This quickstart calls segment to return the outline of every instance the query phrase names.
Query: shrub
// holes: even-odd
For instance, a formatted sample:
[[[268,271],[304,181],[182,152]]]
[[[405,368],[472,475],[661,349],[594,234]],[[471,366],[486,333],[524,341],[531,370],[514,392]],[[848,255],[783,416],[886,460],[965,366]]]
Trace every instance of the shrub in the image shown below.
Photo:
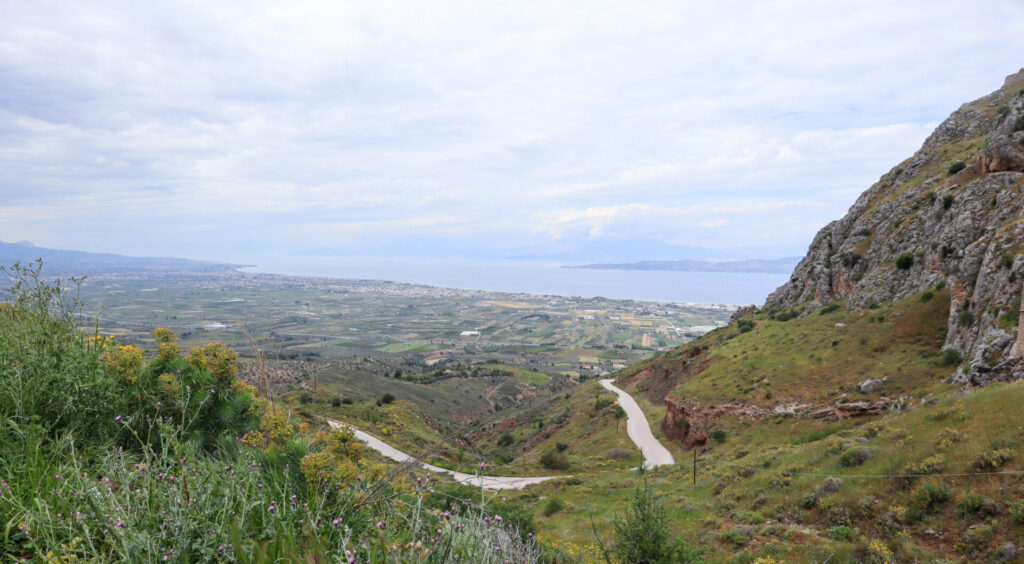
[[[720,536],[721,539],[735,548],[740,548],[750,543],[752,539],[752,532],[745,528],[740,529],[732,529],[722,532]]]
[[[977,455],[972,462],[972,466],[979,471],[991,471],[996,470],[1015,457],[1016,453],[1013,450],[1006,448],[1000,449],[990,449]]]
[[[755,321],[748,319],[740,319],[737,323],[740,332],[745,333],[750,331],[754,329],[755,325]]]
[[[969,310],[965,310],[960,312],[958,316],[958,323],[962,326],[966,326],[972,324],[976,316]]]
[[[341,403],[346,405],[350,405],[353,404],[353,399],[348,397],[344,397],[346,398],[342,398]]]
[[[951,490],[942,485],[931,482],[926,482],[914,490],[911,495],[912,502],[914,507],[925,512],[929,512],[950,499],[952,495]]]
[[[564,470],[569,468],[569,461],[565,454],[553,450],[549,450],[540,457],[540,462],[545,468],[559,470]]]
[[[848,449],[841,454],[839,460],[840,467],[854,467],[859,466],[874,456],[874,450],[867,447],[860,446],[856,446]]]
[[[959,365],[963,360],[960,352],[952,348],[947,348],[942,351],[941,357],[943,365],[950,366]]]
[[[727,439],[727,434],[724,430],[720,429],[715,429],[717,430],[712,431],[710,435],[711,439],[720,444],[724,443]]]
[[[898,269],[903,270],[908,270],[913,265],[914,261],[914,257],[913,253],[905,252],[898,257],[895,261],[895,265]]]
[[[566,443],[557,442],[559,443],[556,443],[556,448],[557,452],[561,453],[566,451],[568,449],[569,445]]]
[[[885,424],[880,421],[875,421],[865,425],[862,429],[862,435],[866,438],[870,439],[874,438],[880,434],[885,428]]]
[[[973,555],[982,552],[991,542],[993,535],[993,531],[990,526],[984,525],[969,529],[962,535],[960,539],[955,545],[956,550],[963,554]]]
[[[700,555],[691,550],[680,537],[671,531],[666,509],[654,493],[644,477],[638,482],[633,498],[624,515],[614,517],[614,527],[616,535],[614,551],[620,562],[646,562],[652,564],[684,563],[698,561]]]
[[[218,381],[222,383],[229,383],[235,381],[237,374],[237,368],[236,364],[238,357],[236,353],[221,342],[215,342],[199,346],[191,349],[188,355],[188,362],[194,368],[207,371]]]
[[[935,290],[941,290],[945,288],[947,284],[946,280],[942,280],[935,285]]]
[[[960,500],[957,506],[957,513],[962,518],[967,518],[972,517],[978,513],[985,501],[981,495],[974,493],[969,493]]]
[[[386,393],[381,396],[380,400],[379,400],[381,404],[389,404],[395,402],[396,398],[392,393]]]
[[[542,514],[547,517],[565,510],[565,506],[564,502],[557,498],[552,497],[547,500],[542,509]]]
[[[342,404],[342,399],[338,397],[334,397],[331,401],[331,405],[336,408],[341,406]]]
[[[510,432],[506,431],[499,438],[497,442],[497,446],[505,447],[513,444],[514,440],[513,436]]]
[[[828,535],[830,539],[846,542],[851,542],[859,536],[859,532],[847,525],[840,525],[831,528],[828,532]]]
[[[920,297],[921,302],[927,302],[934,298],[934,292],[930,290],[923,292]]]
[[[158,350],[158,360],[165,365],[176,359],[178,353],[177,340],[176,336],[170,328],[158,327],[151,333],[157,342]]]
[[[1018,525],[1024,525],[1024,501],[1018,501],[1011,505],[1009,510],[1010,516],[1011,521]]]
[[[951,165],[947,170],[948,175],[951,176],[965,169],[967,165],[964,161],[957,161]],[[947,210],[950,206],[945,205],[945,201],[947,198],[951,200],[953,196],[946,196],[944,199],[944,206]]]
[[[936,447],[940,449],[944,449],[948,448],[954,444],[964,440],[964,435],[950,428],[945,428],[940,432],[936,441]]]
[[[945,458],[939,455],[935,455],[926,458],[917,463],[908,464],[906,470],[908,474],[919,475],[927,475],[940,473],[944,471],[946,467],[946,463]]]
[[[835,311],[841,308],[839,304],[834,303],[826,306],[819,310],[819,315],[824,315]]]

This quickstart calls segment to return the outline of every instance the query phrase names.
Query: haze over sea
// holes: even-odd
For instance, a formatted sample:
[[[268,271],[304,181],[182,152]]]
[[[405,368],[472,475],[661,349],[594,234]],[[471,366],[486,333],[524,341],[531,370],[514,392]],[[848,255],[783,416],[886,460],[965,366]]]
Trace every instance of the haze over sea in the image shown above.
[[[245,271],[293,275],[386,280],[454,288],[569,296],[600,297],[649,301],[743,305],[763,303],[767,295],[787,280],[789,275],[774,273],[742,273],[575,269],[563,268],[564,263],[552,262],[500,260],[422,260],[401,258],[325,257],[263,257]]]

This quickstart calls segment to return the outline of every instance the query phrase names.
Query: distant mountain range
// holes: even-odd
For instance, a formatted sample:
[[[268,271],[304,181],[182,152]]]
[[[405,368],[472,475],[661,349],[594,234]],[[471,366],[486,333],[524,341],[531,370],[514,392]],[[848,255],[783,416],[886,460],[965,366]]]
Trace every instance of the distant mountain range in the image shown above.
[[[8,243],[0,241],[0,265],[8,266],[16,262],[24,264],[37,259],[42,259],[44,266],[43,274],[47,276],[62,275],[87,275],[103,272],[124,272],[183,271],[199,273],[234,269],[244,265],[239,265],[174,258],[152,257],[133,257],[115,254],[51,249],[36,246],[29,242]]]
[[[696,260],[649,260],[630,263],[601,263],[573,266],[566,266],[562,268],[617,270],[677,271],[698,272],[760,273],[774,273],[787,274],[791,273],[799,262],[802,257],[786,257],[777,259],[758,259],[716,262]]]

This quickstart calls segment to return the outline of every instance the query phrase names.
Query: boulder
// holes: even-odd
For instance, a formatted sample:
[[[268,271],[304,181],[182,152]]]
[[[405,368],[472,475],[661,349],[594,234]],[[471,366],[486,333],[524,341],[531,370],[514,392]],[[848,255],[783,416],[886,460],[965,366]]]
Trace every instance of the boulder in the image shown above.
[[[861,393],[868,394],[877,392],[884,387],[884,381],[877,379],[869,378],[859,384],[859,388]]]

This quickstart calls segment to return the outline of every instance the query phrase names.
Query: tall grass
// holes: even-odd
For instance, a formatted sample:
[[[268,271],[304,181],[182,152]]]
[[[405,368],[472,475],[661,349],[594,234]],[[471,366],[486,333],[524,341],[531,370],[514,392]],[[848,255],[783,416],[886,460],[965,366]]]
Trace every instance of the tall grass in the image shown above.
[[[483,501],[466,512],[468,500],[434,490],[436,484],[376,470],[344,436],[304,432],[280,408],[269,408],[250,387],[235,380],[234,353],[220,346],[204,346],[180,358],[171,332],[158,330],[159,353],[147,363],[134,347],[76,329],[73,316],[78,304],[65,287],[41,278],[39,264],[6,269],[16,282],[0,309],[0,560],[62,562],[536,562],[542,557],[530,534],[523,536],[517,521],[486,512]]]

